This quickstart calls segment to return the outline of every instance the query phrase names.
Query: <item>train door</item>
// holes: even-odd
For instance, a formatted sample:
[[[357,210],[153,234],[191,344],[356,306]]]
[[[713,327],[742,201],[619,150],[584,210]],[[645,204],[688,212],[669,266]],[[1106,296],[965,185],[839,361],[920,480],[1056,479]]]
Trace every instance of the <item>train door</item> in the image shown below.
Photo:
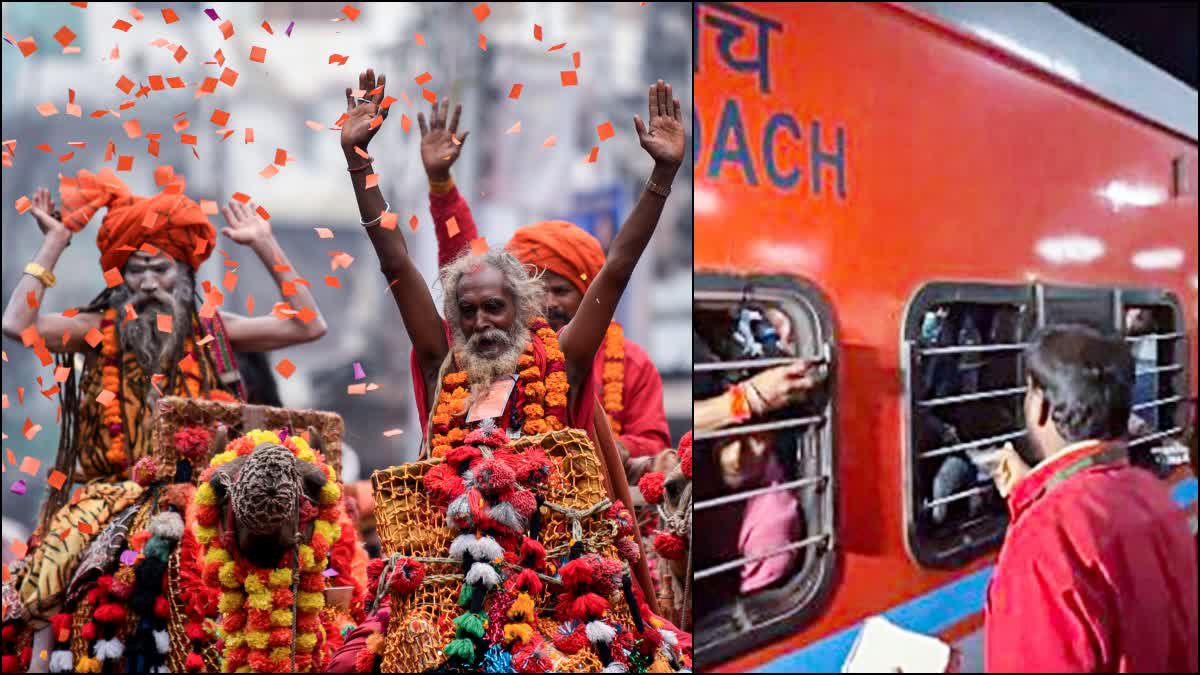
[[[835,401],[836,341],[831,307],[810,284],[787,278],[704,275],[696,273],[694,296],[694,393],[698,402],[724,393],[731,384],[798,359],[822,362],[829,376],[801,402],[765,417],[721,429],[695,432],[696,456],[708,464],[696,473],[698,498],[694,505],[696,529],[694,548],[697,629],[696,658],[701,666],[725,660],[801,629],[819,615],[833,585],[837,567]]]

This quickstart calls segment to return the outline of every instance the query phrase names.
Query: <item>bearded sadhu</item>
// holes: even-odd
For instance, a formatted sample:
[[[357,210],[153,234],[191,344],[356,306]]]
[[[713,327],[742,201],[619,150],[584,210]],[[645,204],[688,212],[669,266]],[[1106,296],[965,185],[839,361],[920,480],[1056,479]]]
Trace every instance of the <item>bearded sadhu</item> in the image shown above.
[[[663,403],[663,380],[644,349],[625,336],[621,326],[613,321],[594,357],[592,372],[595,387],[626,463],[628,480],[633,484],[650,468],[656,454],[674,455]],[[576,316],[586,293],[606,261],[598,239],[570,222],[553,220],[518,228],[506,247],[520,262],[537,270],[546,289],[546,319],[555,331],[560,331]],[[461,105],[449,116],[449,100],[434,103],[428,125],[423,114],[417,115],[421,134],[421,157],[430,185],[430,208],[438,244],[439,267],[444,267],[467,250],[478,233],[468,202],[456,188],[450,172],[470,133],[458,129]],[[448,224],[453,222],[458,232],[451,233]]]
[[[119,516],[151,496],[130,478],[133,466],[153,451],[153,412],[161,396],[176,396],[233,401],[242,397],[233,351],[268,351],[314,340],[324,335],[325,325],[307,288],[297,283],[289,301],[297,313],[294,318],[248,317],[214,311],[219,292],[206,284],[208,306],[197,308],[195,272],[215,249],[218,233],[199,205],[185,195],[183,177],[160,173],[164,189],[152,198],[134,195],[110,169],[60,178],[61,213],[45,188],[37,191],[31,212],[45,236],[42,246],[14,290],[3,315],[3,334],[22,340],[49,366],[54,352],[60,365],[71,366],[77,353],[85,357],[78,386],[73,371],[63,384],[62,431],[56,467],[68,476],[66,484],[50,493],[24,562],[15,566],[12,583],[33,626],[59,609],[82,552]],[[101,267],[109,287],[83,308],[60,313],[39,312],[45,290],[55,285],[54,266],[74,236],[101,210],[106,210],[97,237]],[[281,287],[291,285],[290,264],[273,235],[269,223],[256,214],[254,204],[231,203],[222,211],[228,224],[222,233],[255,253]],[[74,483],[83,483],[78,499],[66,504]]]
[[[376,116],[386,116],[382,103],[385,77],[368,70],[360,76],[359,86],[371,96],[356,99],[347,88],[348,118],[342,126],[341,139],[361,216],[415,351],[417,402],[422,418],[430,420],[424,438],[434,456],[441,456],[469,430],[490,419],[511,436],[542,433],[568,427],[591,430],[596,417],[594,363],[621,296],[654,230],[683,157],[685,139],[679,103],[672,98],[670,86],[660,82],[649,88],[649,125],[635,117],[635,126],[641,145],[656,163],[644,191],[611,247],[609,256],[582,298],[577,314],[558,332],[543,317],[546,307],[544,286],[511,252],[494,250],[466,252],[442,268],[443,307],[449,327],[449,339],[427,284],[410,255],[401,228],[380,226],[388,207],[380,189],[366,187],[373,161],[362,157],[379,126]],[[619,457],[609,441],[610,454],[602,448],[611,489],[627,500],[628,492]],[[448,407],[465,414],[426,414],[461,383],[464,399],[451,401]],[[595,424],[601,446],[609,434],[608,424]],[[651,585],[643,565],[640,576],[646,589]]]

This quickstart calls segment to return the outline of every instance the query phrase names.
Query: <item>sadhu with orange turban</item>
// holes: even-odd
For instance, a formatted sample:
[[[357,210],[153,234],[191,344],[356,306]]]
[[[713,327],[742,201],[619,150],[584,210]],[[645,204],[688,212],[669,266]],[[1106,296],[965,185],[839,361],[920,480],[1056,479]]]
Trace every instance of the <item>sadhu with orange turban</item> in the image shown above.
[[[194,274],[215,248],[217,232],[199,205],[184,195],[185,180],[164,166],[155,172],[163,191],[149,197],[136,196],[110,169],[60,177],[61,212],[57,211],[48,189],[37,190],[30,211],[45,236],[38,254],[26,267],[4,312],[3,332],[30,345],[47,366],[54,351],[68,378],[62,383],[61,434],[55,468],[67,477],[62,487],[49,493],[22,568],[14,572],[11,586],[25,615],[45,622],[88,590],[87,583],[68,585],[83,553],[116,515],[145,503],[157,493],[147,488],[156,473],[138,462],[152,453],[154,409],[161,395],[233,401],[241,392],[233,351],[267,351],[317,339],[326,328],[307,288],[298,284],[288,300],[299,318],[281,320],[273,316],[241,317],[228,313],[197,311]],[[62,314],[41,311],[43,295],[57,283],[53,268],[73,236],[103,211],[96,239],[108,287],[87,305]],[[268,222],[255,215],[254,205],[231,204],[223,210],[229,226],[222,230],[234,241],[249,247],[264,261],[273,261],[276,284],[290,283],[290,264],[275,240]],[[179,481],[190,481],[191,464],[184,460],[165,470]],[[76,353],[86,356],[81,373],[74,368]],[[112,559],[96,559],[97,570],[117,563]],[[220,305],[219,291],[210,287],[209,300]],[[87,483],[76,492],[74,483]]]
[[[580,299],[605,263],[605,255],[598,240],[583,229],[567,221],[550,220],[519,228],[505,247],[524,263],[530,264],[559,276],[574,285],[580,294]]]

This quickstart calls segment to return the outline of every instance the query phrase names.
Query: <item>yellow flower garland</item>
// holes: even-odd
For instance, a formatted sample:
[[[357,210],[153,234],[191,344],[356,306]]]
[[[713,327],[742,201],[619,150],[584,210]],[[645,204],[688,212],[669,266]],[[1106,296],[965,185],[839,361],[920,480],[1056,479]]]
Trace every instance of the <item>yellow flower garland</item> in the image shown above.
[[[623,401],[625,369],[624,365],[625,355],[623,329],[615,322],[608,327],[604,344],[604,366],[602,374],[603,389],[602,394],[603,407],[606,412],[614,434],[621,434],[622,426],[615,416],[624,410]]]

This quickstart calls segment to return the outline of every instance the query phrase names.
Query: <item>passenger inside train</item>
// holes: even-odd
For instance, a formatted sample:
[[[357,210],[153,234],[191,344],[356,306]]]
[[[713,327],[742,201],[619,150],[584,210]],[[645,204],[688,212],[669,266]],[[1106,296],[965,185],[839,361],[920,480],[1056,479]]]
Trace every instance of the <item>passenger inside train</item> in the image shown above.
[[[771,424],[806,416],[806,409],[821,405],[814,394],[825,377],[822,366],[801,360],[781,365],[740,367],[732,362],[767,361],[805,354],[790,318],[783,309],[763,303],[743,303],[738,306],[708,310],[696,307],[694,357],[697,363],[730,363],[729,369],[698,372],[694,381],[696,431],[734,430],[747,424],[759,429],[756,433],[733,434],[704,441],[698,455],[715,465],[698,474],[700,500],[714,500],[712,519],[731,525],[700,540],[694,553],[700,570],[720,569],[705,587],[710,590],[696,599],[700,616],[766,590],[779,587],[803,567],[805,549],[791,546],[807,536],[802,492],[787,486],[801,477],[803,458],[802,428],[771,428]]]

